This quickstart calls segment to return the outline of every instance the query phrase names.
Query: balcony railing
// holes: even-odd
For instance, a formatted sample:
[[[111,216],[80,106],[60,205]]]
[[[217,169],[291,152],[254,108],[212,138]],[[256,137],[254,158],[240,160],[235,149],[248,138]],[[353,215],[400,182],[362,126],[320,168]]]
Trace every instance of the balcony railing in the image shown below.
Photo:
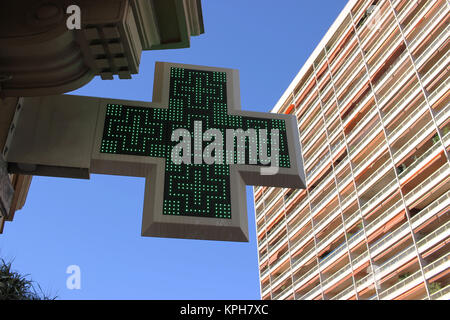
[[[355,146],[351,147],[350,151],[350,155],[353,156],[359,153],[361,147],[367,146],[367,140],[371,140],[373,138],[372,135],[382,129],[381,123],[382,122],[378,121],[371,125],[373,126],[370,130],[364,137],[361,141],[358,142]]]
[[[272,208],[272,204],[276,201],[280,200],[281,199],[280,194],[282,193],[282,189],[280,189],[273,197],[264,207],[265,208],[261,211],[260,215],[264,215]]]
[[[329,179],[333,177],[333,172],[330,172],[327,176],[323,178],[319,185],[316,186],[310,193],[310,199],[314,199],[319,191],[322,191],[323,187],[329,183],[330,182]]]
[[[435,98],[439,98],[439,95],[442,95],[445,90],[444,90],[446,87],[448,92],[448,87],[450,84],[450,78],[448,78],[442,83],[434,90],[429,94],[428,99],[431,106],[435,103]]]
[[[298,279],[294,281],[294,287],[300,283],[304,280],[306,279],[311,275],[315,273],[319,270],[319,267],[317,265],[308,271]]]
[[[358,81],[356,85],[352,86],[352,90],[341,100],[340,105],[345,107],[357,91],[361,89],[361,87],[364,83],[368,81],[369,78],[366,72],[364,70],[364,73],[360,79]]]
[[[440,141],[436,143],[420,156],[404,170],[399,174],[399,178],[401,179],[407,175],[409,173],[420,165],[424,159],[425,159],[430,155],[437,150],[441,148],[442,144]]]
[[[374,87],[374,90],[377,91],[382,84],[384,84],[386,79],[392,76],[393,72],[398,69],[398,67],[405,61],[401,61],[408,56],[408,52],[409,51],[405,50],[394,60],[396,61],[392,62],[388,69],[384,71],[384,73],[377,81]]]
[[[419,33],[414,36],[409,45],[410,48],[414,48],[417,43],[418,45],[418,41],[430,30],[428,30],[430,26],[440,18],[442,18],[441,15],[447,11],[448,11],[448,3],[447,5],[443,5],[433,16],[428,22],[422,29]]]
[[[354,171],[355,175],[357,174],[360,169],[370,164],[368,161],[368,159],[370,159],[372,157],[382,149],[387,147],[387,146],[384,139],[383,139],[382,143],[381,143],[372,151],[357,165],[354,167]]]
[[[426,105],[425,101],[412,111],[407,113],[409,113],[409,114],[396,128],[389,133],[388,134],[388,139],[389,139],[391,143],[395,141],[394,137],[411,127],[412,124],[416,121],[425,113],[426,109]]]
[[[369,60],[377,49],[379,49],[381,46],[394,31],[396,27],[395,23],[397,22],[393,18],[389,25],[384,28],[384,30],[386,30],[383,34],[383,36],[379,37],[376,42],[371,45],[370,49],[368,48],[366,56],[366,59]]]
[[[419,212],[419,213],[415,215],[410,219],[413,229],[419,226],[424,221],[421,221],[423,217],[425,217],[431,212],[443,204],[449,204],[450,194],[450,190],[442,195],[441,196]]]
[[[300,263],[305,262],[306,259],[305,258],[310,255],[314,253],[315,251],[315,247],[312,247],[311,249],[296,260],[292,265],[292,269],[295,270],[295,269]]]
[[[358,186],[358,190],[361,194],[362,193],[369,188],[372,184],[374,182],[378,180],[383,176],[386,174],[382,173],[388,168],[392,168],[392,164],[390,160],[387,160],[373,173],[367,178],[359,185]]]
[[[285,276],[290,273],[290,268],[288,268],[282,272],[274,277],[273,276],[272,282],[272,286],[276,286],[276,283],[277,281]]]
[[[438,1],[434,0],[429,0],[431,1],[426,2],[419,11],[414,14],[414,15],[410,20],[405,26],[404,28],[405,32],[405,34],[407,34],[412,30],[413,30],[416,23],[417,22],[419,21],[418,18],[421,18],[424,13],[429,10],[430,10],[431,6],[435,4]]]
[[[334,217],[333,216],[339,213],[340,212],[339,208],[336,208],[329,213],[323,218],[319,221],[317,223],[315,228],[316,232],[321,230],[328,224],[331,217],[334,218],[331,220],[333,220],[337,217]]]
[[[408,277],[401,281],[395,285],[384,291],[379,294],[379,298],[382,299],[399,290],[405,287],[409,284],[416,280],[420,279],[422,276],[422,274],[420,270],[419,270],[414,273]],[[448,253],[442,257],[438,259],[434,262],[424,267],[423,271],[426,273],[448,262],[450,255],[450,253]]]
[[[321,136],[325,133],[325,127],[323,126],[321,126],[314,134],[307,143],[302,146],[303,152],[303,153],[307,153],[313,146],[317,144],[317,142]]]
[[[273,299],[276,300],[277,300],[282,296],[288,292],[286,291],[290,291],[288,290],[292,291],[292,285],[289,285],[288,287],[283,290],[279,293],[274,296]]]
[[[431,121],[424,125],[422,129],[420,130],[399,149],[393,154],[394,162],[397,162],[398,160],[397,158],[407,150],[411,149],[413,146],[417,145],[417,143],[422,141],[423,140],[418,138],[432,129],[432,127],[433,123]]]
[[[315,125],[317,125],[318,122],[321,116],[321,111],[319,108],[319,110],[316,115],[315,115],[313,119],[302,131],[300,135],[301,135],[302,139],[306,136]]]
[[[320,209],[327,203],[331,201],[331,199],[332,199],[337,196],[337,189],[333,188],[320,202],[313,206],[312,207],[312,216],[315,216],[319,210]]]
[[[341,42],[343,35],[347,33],[348,29],[352,27],[353,26],[349,23],[347,26],[343,27],[342,31],[336,39],[335,41],[327,51],[329,53],[333,53],[337,45]]]
[[[434,293],[430,296],[431,300],[439,300],[443,297],[450,293],[450,285],[447,285],[447,286],[440,290]]]
[[[325,163],[330,161],[330,154],[328,151],[325,156],[322,159],[317,165],[315,165],[313,169],[307,173],[307,179],[308,179],[314,176],[318,171]]]
[[[347,122],[352,119],[360,110],[369,100],[371,97],[372,99],[373,94],[372,90],[369,90],[360,100],[353,108],[351,112],[347,113],[343,118],[343,123],[345,124],[349,123]]]
[[[446,172],[449,168],[449,167],[448,163],[446,163],[438,170],[432,174],[413,189],[405,195],[405,200],[408,204],[409,203],[411,199],[423,190],[429,187],[428,185],[431,183],[435,182],[437,177],[442,174]]]
[[[390,42],[388,46],[385,50],[383,50],[382,54],[369,64],[369,72],[371,73],[375,70],[376,70],[378,66],[382,63],[384,63],[384,61],[387,55],[392,53],[394,48],[396,48],[401,42],[401,35],[399,32]]]
[[[378,100],[378,104],[381,109],[386,101],[388,96],[389,96],[396,92],[400,84],[405,83],[409,78],[407,75],[413,71],[413,67],[409,66],[403,73],[404,74],[400,75],[395,83],[389,86],[389,90],[386,91],[383,96],[381,96]]]
[[[317,248],[320,248],[331,239],[334,237],[339,238],[342,233],[344,229],[343,225],[341,224],[339,225],[325,237],[317,243]],[[325,256],[324,260],[326,258]]]
[[[312,72],[308,77],[307,79],[299,90],[297,94],[296,94],[294,98],[294,102],[296,102],[298,98],[302,93],[304,88],[309,84],[311,79],[314,75],[314,72]],[[304,99],[302,103],[299,106],[298,110],[302,110],[301,109],[300,107],[303,106],[304,103],[306,103],[306,99]],[[308,95],[309,97],[309,94]]]
[[[394,265],[411,255],[415,253],[415,249],[414,245],[412,245],[401,252],[386,262],[377,269],[377,273],[380,275],[382,272],[386,271]],[[439,235],[447,232],[450,227],[450,222],[447,223],[417,242],[417,246],[419,249],[419,251],[423,251],[420,249],[426,245],[429,242],[436,238]],[[356,283],[358,288],[363,284],[369,280],[374,275],[370,274],[360,280]]]
[[[396,181],[394,180],[389,183],[379,192],[366,203],[361,207],[361,211],[363,214],[364,215],[366,210],[372,206],[375,203],[379,202],[379,201],[387,196],[387,192],[396,185]]]
[[[375,254],[376,251],[384,245],[403,232],[409,229],[409,225],[407,221],[394,231],[389,234],[376,242],[370,247],[371,252]],[[411,218],[411,223],[413,224],[445,201],[447,201],[450,196],[450,191],[436,200],[426,208]],[[348,294],[354,290],[353,286],[351,286],[340,293],[331,299],[338,299]],[[367,251],[353,260],[353,266],[357,265],[361,261],[368,257],[368,253]],[[352,238],[357,238],[359,234],[355,234]],[[371,224],[372,226],[375,221],[368,225],[369,229]],[[425,241],[419,244],[424,244]],[[400,204],[401,206],[401,201],[399,201]],[[396,207],[397,205],[392,206]],[[392,210],[389,211],[392,212]]]
[[[424,61],[425,58],[429,56],[427,55],[432,52],[435,52],[436,48],[434,47],[441,42],[445,42],[450,31],[450,25],[447,25],[447,26],[432,42],[423,53],[421,53],[419,57],[416,60],[416,64],[417,66],[421,66]]]
[[[301,297],[300,300],[306,300],[314,297],[318,294],[319,294],[321,288],[320,284],[318,285],[310,291]]]
[[[402,106],[404,102],[408,100],[411,100],[415,97],[411,94],[416,90],[420,88],[420,87],[418,82],[415,82],[415,83],[409,91],[402,96],[404,97],[397,102],[396,102],[394,106],[383,116],[384,121],[385,119],[386,124],[390,122],[392,115],[398,111],[399,110],[403,110]]]
[[[428,83],[430,79],[434,78],[432,76],[436,71],[440,69],[444,69],[447,66],[448,69],[448,65],[447,60],[448,60],[450,56],[450,52],[447,52],[444,56],[440,58],[438,62],[436,62],[432,68],[424,75],[420,78],[422,78],[424,83]]]
[[[351,53],[351,56],[347,59],[346,59],[345,63],[343,63],[336,73],[333,79],[335,83],[338,82],[338,81],[349,66],[354,61],[356,56],[359,55],[359,59],[361,60],[358,64],[359,65],[360,64],[362,60],[360,55],[360,52],[358,46],[355,46],[353,53]]]
[[[342,209],[344,210],[351,201],[352,203],[352,198],[356,195],[356,191],[353,191],[353,192],[343,199],[341,203]]]
[[[375,105],[358,121],[358,122],[350,131],[348,134],[348,140],[351,140],[355,134],[355,133],[360,131],[360,129],[365,128],[366,122],[368,120],[377,115],[377,109]]]

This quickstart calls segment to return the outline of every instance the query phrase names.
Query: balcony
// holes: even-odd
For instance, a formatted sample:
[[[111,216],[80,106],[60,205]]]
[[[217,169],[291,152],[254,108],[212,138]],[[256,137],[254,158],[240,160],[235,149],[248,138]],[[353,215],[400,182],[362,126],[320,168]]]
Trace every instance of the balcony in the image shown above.
[[[413,111],[409,112],[409,116],[404,119],[401,124],[397,125],[395,129],[388,133],[388,139],[391,144],[395,141],[409,128],[413,127],[414,123],[416,123],[428,110],[426,102],[424,101]]]
[[[379,240],[370,246],[370,249],[373,256],[377,255],[406,235],[410,233],[410,228],[408,222],[406,222],[397,229]],[[428,220],[430,216],[435,214],[449,205],[450,191],[449,191],[443,195],[421,211],[421,212],[411,218],[411,223],[413,229],[423,223],[424,219]],[[353,260],[353,269],[357,268],[360,263],[368,258],[368,252],[365,252]],[[349,295],[350,293],[354,293],[354,288],[351,286],[331,299],[339,299]],[[391,207],[388,211],[392,213],[400,207],[402,206],[401,201]],[[372,229],[371,225],[379,223],[374,221],[368,225],[368,230]],[[358,233],[351,238],[358,238]],[[349,240],[349,248],[351,244]]]
[[[318,272],[319,268],[317,265],[308,271],[298,279],[294,281],[294,290],[296,290],[312,278],[312,276],[316,274]]]
[[[402,38],[400,33],[399,33],[391,40],[390,41],[388,47],[384,50],[383,50],[381,54],[372,61],[369,62],[369,59],[365,60],[368,61],[369,69],[370,74],[372,74],[377,70],[386,62],[386,58],[393,54],[399,47],[402,43]]]
[[[435,103],[446,93],[450,91],[450,78],[448,78],[443,82],[434,90],[429,94],[428,99],[430,106],[434,106]]]
[[[444,56],[440,58],[438,62],[436,62],[432,68],[428,71],[421,78],[424,84],[424,85],[429,83],[432,80],[438,75],[441,73],[442,69],[448,68],[448,66],[450,62],[450,52],[447,52]]]
[[[344,127],[346,127],[350,121],[354,118],[355,115],[361,111],[362,107],[364,107],[369,101],[373,97],[373,93],[372,90],[369,90],[361,100],[354,106],[352,111],[346,115],[345,116],[343,119]]]
[[[340,105],[346,105],[347,101],[363,82],[367,75],[364,64],[362,60],[353,70],[352,68],[350,75],[348,76],[343,84],[338,84],[336,81],[335,83],[337,91],[336,95],[338,98],[342,96],[345,90],[352,86],[352,90],[346,94],[344,98],[338,99],[341,101]]]
[[[431,121],[426,124],[411,138],[399,149],[395,152],[393,153],[394,163],[397,163],[402,159],[417,146],[417,144],[421,142],[435,131],[433,123]]]
[[[327,226],[332,221],[337,217],[339,216],[340,212],[339,208],[336,208],[329,213],[323,218],[319,221],[317,223],[315,227],[316,234],[317,233],[318,233]]]
[[[416,64],[418,68],[424,64],[432,53],[436,52],[436,50],[448,40],[448,36],[447,36],[450,32],[450,25],[447,25],[447,26],[432,42],[424,51],[415,61]]]
[[[348,25],[344,27],[343,26],[342,32],[340,32],[339,36],[336,37],[336,39],[327,51],[328,55],[328,56],[332,56],[338,44],[340,44],[341,41],[346,34],[348,34],[348,33],[352,27],[352,24],[348,23]]]
[[[279,293],[274,296],[273,299],[274,300],[282,300],[286,298],[287,297],[292,294],[292,285],[290,285]]]
[[[301,297],[299,300],[310,300],[314,298],[315,297],[320,294],[321,290],[321,286],[320,284],[318,285],[310,291]]]
[[[385,162],[373,173],[367,178],[359,185],[358,186],[358,190],[359,194],[362,194],[370,188],[373,184],[375,182],[379,180],[391,170],[393,166],[391,161],[390,159]]]
[[[387,148],[387,144],[386,144],[384,139],[383,139],[382,143],[378,144],[373,151],[370,152],[361,162],[356,165],[355,166],[353,170],[354,174],[354,176],[358,176],[365,168],[365,167],[369,165],[383,153],[384,153]]]
[[[426,24],[426,25],[422,27],[421,31],[413,37],[409,44],[411,51],[414,51],[416,48],[424,39],[438,23],[440,23],[448,13],[448,4],[446,4],[446,1],[442,1],[443,4],[440,8]],[[410,31],[414,30],[415,26],[413,24],[409,30],[407,26],[406,30],[405,35],[409,35]],[[427,5],[422,9],[428,11],[429,7]],[[420,15],[423,15],[427,12],[420,12]]]
[[[450,285],[447,285],[447,286],[435,293],[434,293],[430,296],[431,300],[450,300]],[[423,300],[427,300],[429,299],[425,299]]]
[[[363,216],[365,216],[368,211],[370,211],[374,205],[378,203],[382,200],[386,198],[386,197],[397,189],[397,182],[398,181],[394,180],[389,183],[379,192],[361,207],[361,211]]]
[[[421,155],[412,163],[404,170],[398,175],[399,178],[401,183],[405,181],[411,177],[414,172],[415,169],[417,169],[421,168],[429,161],[442,151],[442,144],[440,141],[434,144],[434,145]]]
[[[288,268],[273,278],[271,282],[271,287],[274,288],[281,284],[281,282],[286,280],[291,273],[290,274],[290,269],[288,266]]]
[[[380,47],[382,46],[395,30],[397,27],[395,19],[393,19],[388,26],[385,27],[383,31],[383,35],[377,39],[378,40],[369,47],[371,48],[363,47],[366,52],[366,61],[369,61]],[[389,43],[394,42],[396,41],[389,41]]]
[[[267,231],[268,241],[270,242],[279,232],[280,231],[284,228],[285,230],[286,226],[286,222],[285,219],[284,219],[277,223],[279,224],[274,228],[273,227]]]
[[[395,270],[399,266],[416,257],[415,247],[412,245],[389,260],[387,261],[377,269],[377,274],[379,279],[382,279],[386,275]],[[446,224],[440,227],[433,232],[429,234],[424,238],[417,242],[417,246],[420,253],[435,245],[444,238],[449,235],[450,226],[450,222],[447,222]],[[365,277],[359,280],[356,284],[359,291],[363,289],[367,286],[373,283],[373,276],[374,275],[370,274]]]
[[[349,66],[354,63],[355,59],[359,58],[359,60],[357,63],[359,67],[362,63],[362,59],[358,45],[356,45],[352,52],[350,56],[341,66],[338,70],[333,77],[334,83],[338,83],[341,78],[346,71],[348,71]]]
[[[403,21],[406,17],[416,5],[418,5],[419,4],[415,1],[410,1],[397,13],[398,21]],[[394,6],[395,8],[395,5]]]
[[[270,201],[266,204],[264,208],[260,213],[257,218],[259,219],[259,217],[266,215],[267,212],[271,209],[272,209],[272,205],[277,201],[280,200],[280,199],[283,194],[282,189],[274,188],[276,191],[276,193]]]
[[[355,145],[350,148],[350,154],[352,158],[360,153],[363,149],[367,147],[369,141],[373,140],[381,131],[382,133],[382,126],[381,122],[377,121],[371,129],[364,137],[364,138]]]
[[[412,66],[411,66],[404,71],[403,75],[399,76],[396,82],[393,84],[389,86],[389,90],[386,91],[384,95],[378,98],[378,105],[380,109],[383,109],[384,105],[396,94],[398,90],[406,84],[414,73],[414,70]]]
[[[450,172],[450,165],[446,162],[440,169],[436,171],[405,195],[405,202],[409,205],[421,197],[433,187],[443,180],[447,178]]]
[[[353,86],[352,90],[340,101],[339,105],[345,109],[345,108],[349,103],[351,99],[352,98],[353,98],[355,94],[363,88],[363,84],[364,86],[368,81],[369,78],[365,70],[363,76],[359,79],[357,84]]]
[[[423,283],[422,272],[419,270],[413,274],[408,277],[397,284],[379,294],[379,299],[381,300],[392,299],[404,292],[416,286],[421,283]],[[429,279],[435,275],[449,268],[450,268],[450,253],[447,254],[428,265],[423,268],[423,271],[426,279]]]
[[[379,78],[374,86],[374,90],[377,92],[382,85],[385,84],[385,80],[393,76],[393,75],[405,61],[410,59],[409,58],[408,52],[409,51],[405,50],[396,58],[396,60],[392,62],[387,70],[385,70],[383,75]]]
[[[426,13],[439,1],[437,0],[429,0],[425,2],[425,3],[419,11],[415,13],[413,18],[404,26],[404,31],[405,35],[407,35],[413,31],[423,18]]]
[[[402,95],[404,97],[397,102],[396,102],[394,106],[383,116],[383,118],[385,125],[387,125],[397,116],[399,112],[404,110],[418,94],[422,92],[420,86],[418,82],[414,82],[416,83],[410,88],[408,92]]]
[[[378,113],[376,106],[374,106],[361,118],[363,119],[359,120],[357,124],[352,128],[348,134],[348,138],[347,139],[348,141],[352,141],[356,134],[362,130],[360,129],[366,128],[367,125],[373,117],[375,117]]]
[[[328,204],[331,200],[337,196],[337,190],[336,188],[332,188],[334,189],[328,193],[322,200],[311,208],[312,214],[313,217]]]
[[[328,151],[325,156],[322,159],[312,170],[308,172],[306,176],[308,183],[313,180],[318,173],[325,168],[325,164],[329,163],[330,159],[330,154]]]
[[[294,102],[296,103],[299,97],[303,92],[303,91],[310,83],[310,82],[314,76],[314,72],[311,72],[307,79],[294,97]],[[307,100],[306,97],[305,97],[302,102],[297,109],[299,110],[303,107]],[[308,92],[308,98],[309,96],[313,90],[313,88],[309,94]]]
[[[325,127],[323,126],[321,126],[314,134],[314,135],[306,144],[302,145],[302,150],[304,154],[307,154],[316,143],[318,140],[324,136],[325,136],[326,139],[326,135],[324,135],[325,131]]]
[[[332,181],[330,180],[334,180],[334,177],[333,172],[330,172],[320,183],[320,184],[315,187],[310,193],[310,199],[314,199],[317,195],[319,192],[323,191],[325,185],[326,186]]]
[[[386,22],[387,19],[391,19],[391,21],[395,18],[391,13],[390,7],[389,5],[389,1],[381,1],[382,3],[378,2],[375,6],[379,8],[375,15],[371,14],[364,22],[359,28],[359,31],[361,43],[361,47],[365,48],[367,44],[374,36],[380,36],[376,33],[378,33],[378,29],[384,30],[388,29],[392,22]],[[372,27],[366,28],[367,23],[372,20],[372,23],[376,23],[376,26],[372,24]],[[376,19],[379,18],[379,21],[374,21],[371,19]],[[384,26],[385,22],[389,27]],[[379,25],[379,28],[375,27]]]
[[[450,190],[449,190],[423,209],[417,214],[413,216],[410,220],[411,221],[412,229],[415,229],[427,221],[436,214],[440,212],[450,205]]]

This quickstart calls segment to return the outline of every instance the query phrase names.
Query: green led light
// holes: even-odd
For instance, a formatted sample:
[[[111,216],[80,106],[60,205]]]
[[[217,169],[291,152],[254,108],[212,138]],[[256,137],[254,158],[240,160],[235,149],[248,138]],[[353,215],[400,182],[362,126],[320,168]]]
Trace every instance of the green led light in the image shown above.
[[[171,141],[172,131],[178,128],[185,128],[193,133],[194,121],[203,121],[205,131],[210,128],[219,129],[225,138],[225,129],[264,129],[268,130],[267,144],[268,152],[270,157],[270,129],[278,129],[280,138],[279,149],[279,167],[290,167],[285,124],[284,120],[274,119],[259,119],[228,114],[226,73],[194,70],[178,68],[171,68],[170,74],[169,105],[167,109],[148,108],[108,104],[107,108],[104,132],[100,150],[103,153],[136,155],[152,157],[166,158],[163,209],[163,215],[192,216],[226,219],[231,219],[230,168],[228,164],[212,164],[175,165],[170,159],[171,151],[176,142]],[[234,161],[237,162],[238,154],[244,155],[246,164],[257,162],[256,165],[263,166],[259,162],[259,148],[257,148],[257,156],[251,158],[248,151],[248,142],[256,143],[260,138],[257,131],[257,138],[246,138],[246,153],[235,151]],[[207,142],[202,142],[204,148]]]

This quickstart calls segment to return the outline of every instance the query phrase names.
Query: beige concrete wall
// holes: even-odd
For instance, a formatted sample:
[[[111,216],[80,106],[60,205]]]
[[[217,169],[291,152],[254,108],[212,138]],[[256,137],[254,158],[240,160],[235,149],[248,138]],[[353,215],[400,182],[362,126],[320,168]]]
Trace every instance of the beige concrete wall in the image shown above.
[[[13,218],[16,210],[20,210],[24,206],[27,196],[30,185],[31,184],[32,176],[18,175],[10,175],[10,179],[12,183],[14,190],[14,194],[9,214],[7,218],[0,218],[0,233],[3,233],[4,225],[5,221],[11,221]],[[7,98],[5,99],[0,99],[0,154],[3,150],[3,148],[7,138],[10,127],[16,108],[18,98]]]

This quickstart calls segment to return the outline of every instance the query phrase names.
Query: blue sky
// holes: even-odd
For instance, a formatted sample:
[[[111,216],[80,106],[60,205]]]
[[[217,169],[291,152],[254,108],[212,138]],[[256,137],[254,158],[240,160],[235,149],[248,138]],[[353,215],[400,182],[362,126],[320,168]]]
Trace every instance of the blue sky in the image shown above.
[[[0,236],[0,256],[9,260],[14,259],[13,267],[22,273],[29,274],[45,291],[62,299],[260,299],[260,294],[252,188],[247,188],[250,243],[235,243],[208,241],[150,238],[140,237],[144,189],[144,178],[92,175],[90,180],[82,180],[40,177],[34,177],[25,208],[15,214],[15,222],[6,224],[4,234]],[[202,0],[206,34],[192,38],[191,48],[165,51],[145,52],[142,57],[139,75],[135,75],[132,80],[103,81],[98,78],[72,94],[135,100],[151,101],[155,60],[239,69],[240,75],[242,109],[267,112],[271,110],[345,5],[345,0],[308,1],[304,0],[245,0],[210,1]],[[66,267],[77,264],[81,269],[81,290],[66,289]]]

